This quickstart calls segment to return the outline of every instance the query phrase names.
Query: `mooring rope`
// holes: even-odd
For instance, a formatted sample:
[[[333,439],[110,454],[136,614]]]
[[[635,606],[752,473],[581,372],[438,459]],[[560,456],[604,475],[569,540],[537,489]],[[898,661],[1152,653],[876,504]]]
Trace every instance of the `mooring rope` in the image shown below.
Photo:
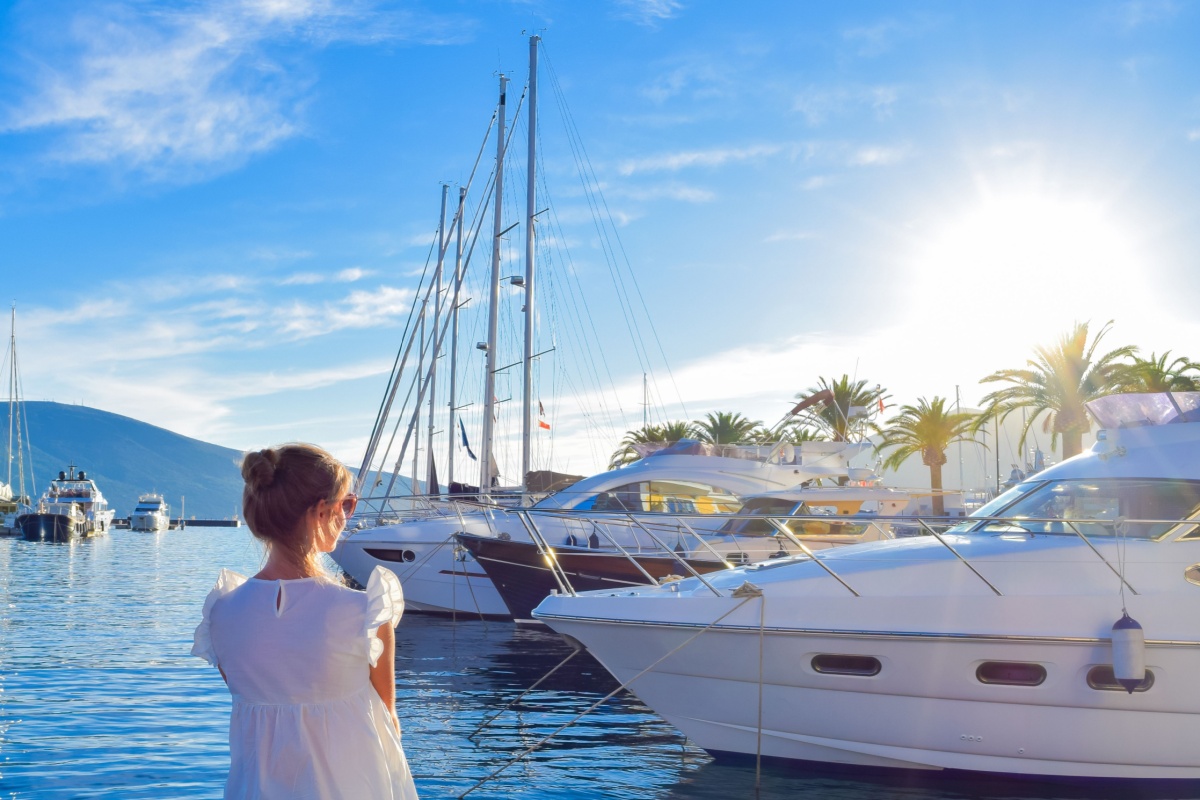
[[[502,709],[481,723],[467,738],[471,739],[505,712],[521,702],[521,700],[582,651],[582,647],[573,644],[574,648],[569,655]]]
[[[747,582],[735,592],[733,596],[743,598],[739,603],[667,653],[554,731],[530,747],[526,749],[459,795],[458,800],[464,798],[476,789],[495,778],[502,772],[528,755],[539,749],[560,733],[613,697],[665,660],[673,655],[736,611],[756,596],[761,596],[761,589]]]
[[[757,728],[755,789],[757,794],[761,786],[762,739],[763,727],[763,698],[764,656],[765,622],[765,595],[760,595],[759,659],[758,668],[758,705]]]

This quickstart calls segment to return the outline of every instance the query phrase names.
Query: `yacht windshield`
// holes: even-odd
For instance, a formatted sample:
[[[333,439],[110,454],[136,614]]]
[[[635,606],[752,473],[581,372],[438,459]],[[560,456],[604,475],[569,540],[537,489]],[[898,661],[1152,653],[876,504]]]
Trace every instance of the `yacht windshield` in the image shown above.
[[[795,500],[776,498],[753,498],[729,521],[719,531],[726,534],[772,536],[776,531],[769,521],[761,517],[784,517],[790,515],[797,504]]]
[[[1041,482],[1030,481],[1012,487],[982,506],[971,514],[967,520],[950,528],[945,532],[952,533],[963,533],[969,531],[977,525],[973,518],[998,516],[1002,510],[1022,496],[1041,486]]]
[[[972,517],[1003,516],[1003,518],[973,523],[975,533],[1022,531],[1037,534],[1056,534],[1094,536],[1120,535],[1139,539],[1157,539],[1176,529],[1180,521],[1195,518],[1200,512],[1200,481],[1138,479],[1054,480],[1034,485],[1015,498],[1009,498],[1003,505],[999,502],[1025,485],[1016,487],[981,509]]]

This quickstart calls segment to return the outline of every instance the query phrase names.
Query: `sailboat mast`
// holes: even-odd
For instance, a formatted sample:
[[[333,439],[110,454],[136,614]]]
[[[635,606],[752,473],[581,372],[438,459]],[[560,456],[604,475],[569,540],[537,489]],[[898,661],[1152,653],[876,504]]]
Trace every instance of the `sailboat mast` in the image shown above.
[[[456,424],[456,390],[459,308],[459,297],[462,280],[463,234],[463,217],[465,210],[466,187],[460,187],[458,209],[456,213],[456,240],[455,281],[450,312],[452,316],[452,341],[450,350],[448,416],[447,440],[448,444],[448,456],[446,484],[448,488],[454,482],[454,457],[457,431]]]
[[[532,400],[533,394],[532,367],[535,314],[535,256],[536,182],[535,178],[537,126],[537,45],[541,38],[533,34],[530,39],[529,74],[527,185],[527,194],[525,279],[523,387],[522,450],[521,482],[524,488],[531,468]]]
[[[493,476],[491,467],[494,434],[496,353],[498,333],[498,316],[500,293],[500,263],[502,230],[503,164],[505,152],[506,122],[506,92],[507,76],[501,74],[498,114],[496,172],[494,206],[494,228],[490,286],[490,299],[487,348],[485,355],[485,391],[480,464],[480,493],[490,493]]]
[[[7,469],[7,484],[12,487],[12,471],[15,410],[16,382],[15,319],[15,303],[11,310],[10,359],[10,384],[9,407],[9,427],[7,445],[8,464]]]
[[[436,341],[440,328],[442,297],[442,280],[447,240],[445,225],[448,185],[443,184],[438,232],[438,255],[435,273],[433,335]],[[435,453],[433,446],[435,415],[435,399],[438,351],[436,347],[432,350],[429,377],[429,394],[427,440],[427,449],[426,494],[432,493],[436,485]]]
[[[419,477],[420,423],[422,395],[422,377],[425,373],[424,363],[425,349],[427,343],[425,324],[429,295],[422,302],[422,310],[420,315],[419,334],[420,339],[418,365],[416,376],[418,391],[418,398],[414,406],[413,427],[415,434],[413,441],[412,481],[410,488],[410,496],[419,494]],[[424,387],[428,388],[429,384],[425,382]]]

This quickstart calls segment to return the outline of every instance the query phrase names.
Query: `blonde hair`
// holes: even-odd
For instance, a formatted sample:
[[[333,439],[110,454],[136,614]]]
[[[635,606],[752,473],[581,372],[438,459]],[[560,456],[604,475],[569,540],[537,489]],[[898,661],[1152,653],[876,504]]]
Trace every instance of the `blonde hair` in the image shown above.
[[[308,511],[322,500],[335,503],[350,485],[351,476],[346,467],[326,451],[314,445],[302,443],[289,443],[281,446],[245,453],[241,465],[241,473],[245,483],[242,502],[243,516],[253,535],[270,548],[279,548],[287,558],[303,568],[309,575],[324,574],[313,549],[311,532],[304,527],[303,520]]]

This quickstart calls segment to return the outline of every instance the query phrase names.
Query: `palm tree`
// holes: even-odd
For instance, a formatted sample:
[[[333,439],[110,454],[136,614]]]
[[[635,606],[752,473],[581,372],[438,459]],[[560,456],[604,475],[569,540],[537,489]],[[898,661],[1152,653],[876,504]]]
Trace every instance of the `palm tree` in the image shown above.
[[[793,423],[786,426],[780,431],[772,436],[768,430],[768,435],[763,439],[764,443],[775,443],[779,441],[785,441],[795,445],[799,445],[809,441],[821,441],[825,438],[821,432],[800,424]]]
[[[975,428],[975,415],[963,412],[948,412],[945,398],[934,396],[930,401],[920,397],[916,406],[902,405],[898,415],[890,419],[882,430],[883,439],[879,449],[894,449],[882,464],[887,468],[896,469],[912,455],[920,452],[923,464],[929,467],[931,487],[933,494],[933,512],[935,516],[943,516],[945,512],[942,490],[942,466],[947,462],[946,451],[951,443],[970,440]]]
[[[1050,445],[1054,447],[1060,434],[1063,442],[1063,457],[1068,458],[1082,451],[1082,436],[1092,428],[1084,403],[1096,398],[1119,391],[1131,383],[1131,365],[1121,360],[1134,357],[1135,347],[1123,346],[1098,356],[1097,347],[1112,325],[1111,319],[1088,344],[1088,322],[1079,323],[1053,347],[1040,346],[1035,349],[1035,358],[1027,360],[1025,369],[1000,370],[982,379],[981,383],[1004,382],[1011,384],[984,396],[985,410],[977,420],[977,426],[999,414],[1001,421],[1018,408],[1031,410],[1023,428],[1019,444],[1022,448],[1035,419],[1045,414],[1042,431],[1051,434]]]
[[[844,375],[839,379],[830,381],[823,377],[818,379],[818,385],[796,395],[796,399],[805,400],[823,392],[828,392],[832,399],[817,410],[814,415],[814,424],[833,441],[843,442],[849,440],[851,424],[852,409],[865,408],[869,413],[877,409],[882,412],[886,400],[890,397],[878,384],[869,389],[867,380],[852,381],[849,375]]]
[[[697,436],[701,441],[711,444],[731,444],[753,440],[762,426],[762,422],[751,420],[736,412],[709,412],[703,420],[697,420],[694,425]]]
[[[1200,377],[1186,374],[1191,371],[1200,371],[1200,364],[1180,356],[1168,362],[1169,350],[1158,357],[1152,352],[1147,360],[1134,356],[1129,375],[1132,380],[1127,387],[1130,391],[1153,392],[1180,391],[1197,391],[1200,387]]]
[[[683,421],[671,421],[661,425],[648,425],[639,429],[628,431],[617,450],[611,456],[608,468],[615,469],[636,461],[642,457],[637,450],[638,445],[654,443],[671,443],[688,438],[693,438],[697,435],[691,422]]]

